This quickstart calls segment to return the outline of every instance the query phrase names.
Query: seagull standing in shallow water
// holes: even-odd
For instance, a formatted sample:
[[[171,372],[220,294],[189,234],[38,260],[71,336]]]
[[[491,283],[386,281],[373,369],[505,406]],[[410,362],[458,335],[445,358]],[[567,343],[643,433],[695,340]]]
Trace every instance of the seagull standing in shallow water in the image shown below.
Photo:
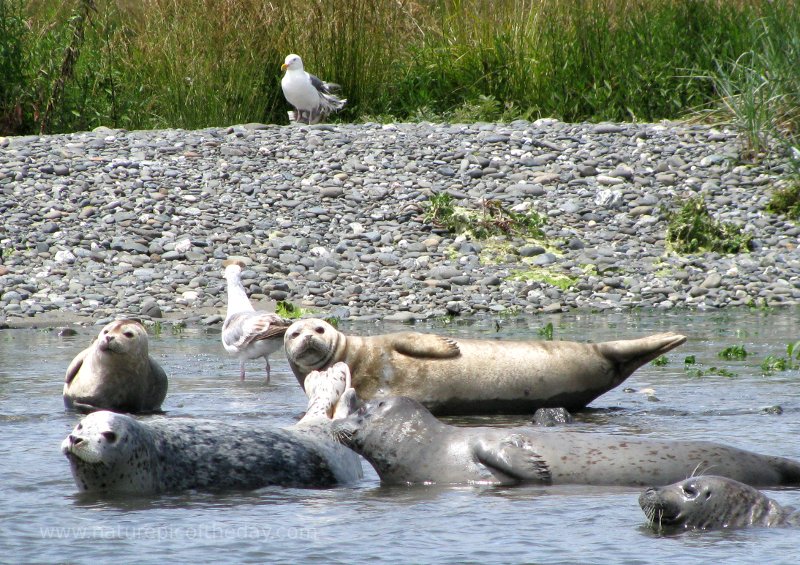
[[[309,125],[318,123],[331,113],[341,110],[347,101],[337,97],[331,93],[340,88],[338,84],[324,82],[317,77],[308,73],[304,69],[302,59],[297,54],[289,54],[280,68],[286,72],[281,82],[282,89],[286,99],[295,109],[293,121],[309,124]]]
[[[241,275],[244,265],[241,261],[230,259],[224,262],[228,301],[227,314],[222,329],[222,342],[226,351],[240,360],[240,379],[245,380],[245,361],[262,357],[266,360],[267,384],[270,378],[270,366],[268,357],[283,346],[283,336],[291,322],[274,313],[263,311],[255,311],[248,298],[241,280]]]

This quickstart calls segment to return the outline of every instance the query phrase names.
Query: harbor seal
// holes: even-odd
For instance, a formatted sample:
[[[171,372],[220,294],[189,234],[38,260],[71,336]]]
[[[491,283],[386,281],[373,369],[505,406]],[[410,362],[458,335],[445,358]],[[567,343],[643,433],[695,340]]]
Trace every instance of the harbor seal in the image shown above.
[[[362,399],[399,395],[414,397],[437,415],[510,413],[530,414],[540,407],[562,407],[568,410],[580,409],[602,394],[620,384],[639,367],[683,343],[687,337],[672,333],[657,334],[644,338],[591,344],[563,341],[514,341],[458,339],[431,334],[407,332],[364,337],[345,335],[321,319],[305,319],[294,322],[287,330],[284,339],[288,362],[300,384],[311,370],[324,369],[339,361],[347,363],[352,373],[353,386]]]
[[[356,454],[333,439],[328,412],[346,415],[353,406],[354,390],[335,399],[342,387],[337,383],[324,387],[318,382],[310,392],[309,405],[306,416],[293,426],[285,429],[271,429],[257,423],[232,423],[219,421],[158,417],[141,422],[130,416],[107,411],[97,411],[85,417],[60,445],[67,458],[79,490],[116,494],[154,494],[192,489],[217,491],[236,489],[254,489],[272,485],[305,488],[324,488],[356,481],[363,476],[360,460]]]
[[[522,483],[639,486],[668,484],[690,476],[698,468],[713,468],[716,473],[756,486],[800,485],[800,463],[789,459],[762,455],[706,441],[660,441],[636,437],[565,431],[549,428],[521,428],[457,427],[441,423],[417,401],[406,396],[371,400],[348,417],[332,422],[336,438],[371,462],[384,484],[458,484],[469,483],[492,484],[511,484]]]
[[[67,369],[63,391],[63,399],[67,409],[83,412],[98,410],[108,410],[133,413],[155,412],[160,410],[168,388],[167,376],[157,362],[149,356],[147,332],[142,324],[136,320],[124,319],[112,322],[104,326],[93,343],[74,358]]]
[[[800,525],[800,512],[791,507],[784,507],[751,486],[728,478],[711,475],[700,475],[672,484],[656,488],[648,488],[639,496],[639,504],[647,517],[650,526],[660,531],[665,529],[686,530],[701,530],[760,526],[764,527]]]

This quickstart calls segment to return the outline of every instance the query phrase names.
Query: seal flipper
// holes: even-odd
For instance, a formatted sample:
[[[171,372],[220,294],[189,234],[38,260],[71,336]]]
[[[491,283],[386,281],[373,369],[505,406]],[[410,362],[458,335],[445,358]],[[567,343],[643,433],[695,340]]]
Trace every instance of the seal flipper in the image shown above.
[[[65,384],[68,385],[72,382],[80,370],[90,348],[86,348],[77,355],[70,363],[66,372],[65,379]]]
[[[474,447],[474,452],[479,462],[499,478],[505,482],[510,478],[515,481],[534,482],[549,484],[552,479],[549,467],[546,462],[535,450],[531,442],[520,434],[511,434],[498,442],[484,439],[480,440]]]
[[[433,334],[427,334],[415,332],[405,332],[392,335],[392,344],[395,351],[408,356],[416,358],[448,359],[457,357],[461,354],[460,349],[456,341],[446,337]]]
[[[597,344],[597,348],[604,356],[618,365],[619,377],[619,382],[624,381],[638,368],[675,348],[686,341],[686,336],[671,332],[667,332],[636,339],[605,342]]]

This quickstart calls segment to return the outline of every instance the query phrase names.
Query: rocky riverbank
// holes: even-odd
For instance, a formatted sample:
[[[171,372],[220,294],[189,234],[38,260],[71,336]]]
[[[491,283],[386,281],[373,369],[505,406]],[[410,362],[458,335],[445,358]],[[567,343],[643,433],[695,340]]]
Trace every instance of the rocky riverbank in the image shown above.
[[[232,254],[250,259],[243,280],[255,301],[287,300],[326,315],[407,320],[446,315],[489,315],[611,308],[716,308],[749,304],[797,304],[800,299],[800,227],[763,210],[783,170],[740,162],[738,138],[732,130],[681,124],[573,124],[541,119],[533,123],[453,125],[412,124],[291,127],[248,125],[200,130],[128,131],[104,129],[67,135],[0,138],[0,324],[13,327],[56,318],[97,322],[122,314],[215,325],[221,322],[226,301],[221,261]],[[485,199],[500,201],[505,208],[532,209],[546,219],[543,238],[502,237],[479,241],[454,236],[423,221],[424,207],[431,194],[448,192],[460,206],[479,209]],[[676,207],[695,194],[703,194],[712,215],[752,235],[752,253],[680,255],[667,251],[665,208]]]

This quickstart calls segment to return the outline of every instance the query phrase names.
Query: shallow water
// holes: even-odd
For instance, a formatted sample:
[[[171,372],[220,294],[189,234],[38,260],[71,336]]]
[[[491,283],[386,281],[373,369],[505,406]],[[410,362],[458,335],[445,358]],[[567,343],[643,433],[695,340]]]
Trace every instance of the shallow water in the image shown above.
[[[514,562],[649,563],[658,562],[795,563],[800,540],[800,529],[755,529],[662,536],[647,529],[637,502],[639,488],[577,487],[381,487],[373,470],[364,462],[365,480],[354,487],[324,490],[268,488],[253,492],[223,494],[187,493],[156,497],[114,499],[79,496],[59,445],[79,418],[64,412],[60,393],[66,367],[75,354],[88,345],[98,328],[89,328],[72,337],[60,337],[52,330],[0,330],[0,542],[2,562],[73,562],[254,561]],[[605,341],[670,330],[686,333],[690,341],[668,355],[668,365],[643,367],[621,386],[594,401],[589,410],[576,415],[575,429],[678,439],[710,439],[757,451],[800,459],[800,370],[791,370],[762,377],[760,365],[766,355],[785,356],[786,344],[800,339],[797,308],[768,312],[747,310],[581,314],[416,325],[422,331],[487,339],[534,337],[546,323],[553,322],[555,339]],[[283,357],[272,356],[273,382],[266,386],[259,361],[248,364],[248,380],[238,380],[238,363],[223,354],[218,332],[188,329],[151,336],[151,352],[170,375],[170,391],[163,406],[169,415],[243,420],[257,418],[280,425],[291,425],[305,408],[305,398]],[[371,323],[342,323],[340,329],[348,333],[370,334],[409,329],[405,326]],[[693,354],[702,370],[713,366],[734,372],[735,376],[690,376],[683,360]],[[458,418],[458,424],[520,425],[527,417]],[[764,490],[781,503],[800,506],[800,489]],[[744,345],[749,355],[745,360],[723,360],[717,354],[729,345]],[[781,406],[782,414],[770,413],[773,406]]]

